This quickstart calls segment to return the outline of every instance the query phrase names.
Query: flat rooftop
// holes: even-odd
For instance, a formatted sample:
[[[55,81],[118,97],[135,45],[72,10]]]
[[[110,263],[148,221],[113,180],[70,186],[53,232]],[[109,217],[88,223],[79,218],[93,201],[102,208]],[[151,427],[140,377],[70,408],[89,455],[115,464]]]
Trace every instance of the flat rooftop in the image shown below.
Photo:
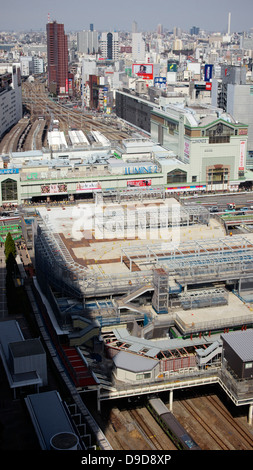
[[[139,226],[134,229],[125,228],[122,232],[119,228],[116,233],[110,230],[110,225],[107,221],[103,230],[94,224],[94,209],[97,217],[101,217],[102,212],[113,216],[113,211],[127,209],[130,225],[137,209],[140,216],[144,210],[150,211],[153,209],[179,207],[178,201],[173,198],[162,200],[135,202],[123,202],[119,204],[105,204],[98,208],[92,203],[80,203],[75,206],[57,207],[48,209],[40,208],[39,212],[53,233],[59,234],[62,240],[74,261],[85,267],[91,274],[106,275],[118,273],[126,274],[130,272],[127,266],[121,262],[122,249],[150,245],[155,245],[162,242],[166,243],[175,242],[182,243],[188,241],[222,238],[226,235],[223,227],[216,219],[210,219],[210,226],[197,224],[189,226],[176,227],[175,232],[170,229],[158,228],[142,230]],[[150,269],[146,267],[142,269]]]

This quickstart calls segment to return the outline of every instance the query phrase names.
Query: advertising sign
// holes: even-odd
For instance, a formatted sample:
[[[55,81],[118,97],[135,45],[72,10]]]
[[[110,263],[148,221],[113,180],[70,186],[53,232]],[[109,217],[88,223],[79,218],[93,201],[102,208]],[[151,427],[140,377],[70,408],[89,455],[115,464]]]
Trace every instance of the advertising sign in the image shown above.
[[[184,157],[188,159],[190,158],[190,145],[189,141],[185,140],[184,143]]]
[[[148,79],[153,80],[153,64],[133,64],[132,67],[132,74],[139,76],[144,79]]]
[[[161,89],[166,89],[166,77],[155,77],[154,80],[154,86]]]
[[[127,182],[127,186],[132,187],[136,187],[151,186],[151,180],[130,180],[128,181]]]
[[[63,194],[67,193],[67,184],[63,184],[65,183],[61,184],[54,184],[42,185],[41,188],[41,194]]]
[[[11,168],[13,169],[0,169],[0,174],[17,174],[19,173],[19,169],[15,169]]]
[[[76,191],[81,192],[83,192],[97,190],[101,189],[101,187],[99,183],[97,182],[83,182],[81,183],[77,183],[76,186]]]
[[[239,170],[242,171],[244,170],[244,166],[246,151],[246,143],[245,141],[241,141],[240,144],[240,151],[239,166]]]
[[[212,87],[212,83],[211,82],[207,82],[206,85],[206,87],[205,87],[207,91],[211,91]]]
[[[172,63],[168,62],[167,67],[167,72],[177,72],[177,65],[176,63]]]
[[[205,73],[204,71],[205,81],[207,82],[211,82],[209,81],[213,78],[212,77],[213,64],[205,64]]]

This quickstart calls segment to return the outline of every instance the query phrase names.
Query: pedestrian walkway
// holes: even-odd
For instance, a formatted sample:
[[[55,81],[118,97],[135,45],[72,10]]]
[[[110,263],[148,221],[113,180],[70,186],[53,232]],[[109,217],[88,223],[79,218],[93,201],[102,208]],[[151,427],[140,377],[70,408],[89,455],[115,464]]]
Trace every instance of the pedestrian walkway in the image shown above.
[[[5,319],[8,315],[7,305],[6,296],[6,267],[4,249],[4,245],[3,243],[1,247],[0,245],[0,319]]]

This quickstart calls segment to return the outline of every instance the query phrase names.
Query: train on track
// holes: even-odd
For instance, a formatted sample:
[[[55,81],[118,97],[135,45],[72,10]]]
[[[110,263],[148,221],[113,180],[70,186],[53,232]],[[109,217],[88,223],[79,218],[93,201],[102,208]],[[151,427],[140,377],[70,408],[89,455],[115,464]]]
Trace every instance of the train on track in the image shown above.
[[[184,428],[177,420],[174,415],[170,412],[166,406],[160,398],[152,398],[148,400],[147,407],[152,415],[170,438],[179,450],[201,450],[201,449],[187,432]]]

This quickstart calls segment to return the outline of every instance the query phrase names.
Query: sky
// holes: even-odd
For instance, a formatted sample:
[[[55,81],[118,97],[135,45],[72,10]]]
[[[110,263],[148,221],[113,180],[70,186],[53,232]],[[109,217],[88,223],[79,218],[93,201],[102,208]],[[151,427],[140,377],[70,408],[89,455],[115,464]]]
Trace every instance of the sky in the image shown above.
[[[12,0],[6,1],[2,0],[0,11],[0,31],[45,31],[49,13],[50,19],[64,24],[66,32],[73,31],[87,30],[92,22],[96,31],[132,31],[132,21],[137,21],[138,31],[156,31],[158,23],[168,30],[172,32],[174,25],[188,32],[192,26],[197,26],[207,31],[226,32],[228,23],[228,13],[231,12],[231,32],[249,31],[253,26],[253,0],[123,0],[31,0]]]

